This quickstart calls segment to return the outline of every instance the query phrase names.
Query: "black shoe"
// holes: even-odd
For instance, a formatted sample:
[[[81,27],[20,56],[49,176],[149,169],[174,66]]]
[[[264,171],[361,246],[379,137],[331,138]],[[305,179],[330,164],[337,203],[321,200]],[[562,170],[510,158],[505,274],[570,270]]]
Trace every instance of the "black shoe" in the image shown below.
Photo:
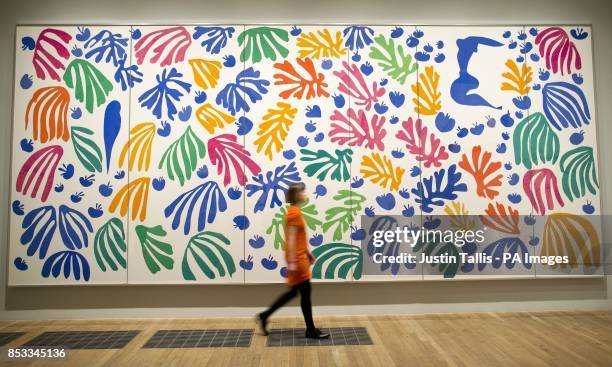
[[[260,313],[255,316],[255,320],[261,331],[262,335],[267,336],[269,333],[267,329],[267,318],[266,318],[261,314],[263,313]]]
[[[329,333],[324,333],[319,329],[314,329],[314,331],[309,331],[307,330],[305,334],[305,337],[311,339],[327,339],[331,336],[330,335]]]

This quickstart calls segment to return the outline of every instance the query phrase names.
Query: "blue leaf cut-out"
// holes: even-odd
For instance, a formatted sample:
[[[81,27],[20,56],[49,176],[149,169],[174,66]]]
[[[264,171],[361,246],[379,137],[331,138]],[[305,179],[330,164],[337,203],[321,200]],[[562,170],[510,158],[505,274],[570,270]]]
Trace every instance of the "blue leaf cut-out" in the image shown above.
[[[89,241],[88,233],[93,233],[93,228],[88,218],[80,212],[65,205],[60,205],[59,210],[59,229],[61,237],[65,246],[71,250],[80,249],[84,247],[88,247],[88,239]]]
[[[90,267],[85,257],[81,254],[75,251],[61,251],[51,255],[45,262],[42,268],[41,274],[44,278],[48,278],[51,274],[55,279],[63,272],[64,278],[68,279],[72,273],[75,280],[80,280],[82,273],[82,278],[86,281],[88,281],[90,277]]]
[[[136,83],[142,82],[143,73],[138,69],[138,65],[131,65],[127,67],[125,65],[127,58],[126,54],[122,59],[120,59],[118,64],[117,69],[114,75],[114,80],[121,85],[122,90],[125,91],[129,88],[133,88]]]
[[[218,212],[224,212],[227,208],[227,202],[218,184],[214,181],[208,181],[180,195],[169,205],[165,208],[164,213],[167,218],[173,215],[172,224],[172,228],[177,229],[180,225],[181,221],[184,220],[183,229],[185,235],[189,234],[191,228],[192,216],[197,203],[200,201],[199,210],[197,210],[197,228],[198,232],[205,230],[206,226],[214,221]]]
[[[243,97],[243,93],[247,96],[252,104],[262,99],[262,94],[266,94],[268,91],[266,87],[270,85],[270,82],[264,79],[259,79],[261,73],[255,70],[251,67],[240,72],[236,77],[235,83],[228,83],[218,94],[216,98],[216,103],[223,106],[233,115],[241,111],[249,112],[250,108],[248,102]]]
[[[40,259],[45,258],[47,252],[56,229],[57,225],[57,221],[55,208],[52,206],[43,206],[29,212],[24,218],[22,224],[22,228],[25,229],[20,238],[21,244],[28,245],[27,252],[27,256],[33,256],[38,250]]]
[[[254,208],[254,212],[263,211],[267,204],[269,195],[272,194],[270,202],[270,208],[283,205],[283,201],[279,196],[279,191],[284,194],[287,190],[290,184],[300,182],[299,172],[295,166],[295,162],[292,162],[288,165],[282,165],[271,171],[266,172],[265,175],[260,173],[258,176],[253,176],[254,183],[250,183],[245,186],[248,198],[252,196],[256,193],[262,192],[255,204]]]
[[[433,211],[432,206],[444,206],[444,199],[449,200],[453,200],[457,198],[456,192],[467,192],[467,187],[465,183],[458,183],[461,178],[461,173],[456,171],[456,164],[453,164],[448,167],[448,173],[445,169],[441,169],[428,178],[424,178],[422,182],[417,182],[417,187],[410,191],[417,197],[415,201],[420,204],[421,209],[425,212],[429,213]],[[446,173],[446,184],[443,183]]]
[[[378,231],[394,231],[399,225],[398,221],[392,216],[380,216],[375,219],[369,227],[368,232],[369,238],[367,246],[367,250],[369,257],[373,257],[375,253],[380,253],[384,256],[397,256],[399,253],[401,243],[396,241],[386,242],[381,246],[374,246],[374,234]],[[381,273],[390,268],[391,274],[396,275],[398,274],[401,268],[401,262],[396,262],[392,263],[388,262],[382,262],[380,266]],[[405,262],[404,265],[408,270],[416,267],[416,263]]]
[[[105,63],[112,61],[113,65],[117,66],[120,60],[127,55],[125,50],[128,45],[128,38],[118,33],[113,33],[108,30],[102,30],[88,40],[83,47],[91,49],[84,54],[87,59],[94,57],[94,61],[97,63],[101,61],[106,54]]]
[[[163,107],[166,106],[166,115],[170,120],[174,120],[174,115],[178,112],[174,102],[179,102],[181,97],[184,95],[180,89],[188,93],[190,92],[191,84],[178,79],[184,75],[178,72],[174,67],[169,70],[165,68],[161,73],[156,76],[157,85],[144,92],[138,99],[142,106],[152,111],[157,118],[161,118]]]
[[[521,259],[524,259],[525,254],[529,254],[529,250],[523,241],[517,237],[507,237],[495,241],[485,247],[485,248],[482,252],[484,256],[492,256],[493,260],[491,264],[495,269],[500,268],[504,262],[504,253],[514,256],[519,250],[520,252]],[[516,263],[511,258],[505,261],[505,264],[508,269],[512,269]],[[487,263],[485,262],[478,263],[478,268],[481,272],[486,267]],[[531,268],[531,262],[522,262],[527,269]]]
[[[206,51],[213,54],[218,54],[227,44],[228,40],[232,37],[235,30],[233,27],[207,27],[197,26],[193,35],[193,39],[197,40],[201,37],[203,37],[201,43],[202,47],[205,47]]]
[[[591,118],[587,102],[584,94],[580,88],[570,83],[564,82],[553,82],[545,84],[542,90],[543,98],[543,110],[550,124],[558,130],[571,126],[575,128],[589,124]]]
[[[104,123],[103,127],[104,135],[105,155],[106,159],[107,171],[108,172],[110,166],[112,150],[113,147],[120,130],[121,126],[121,105],[117,100],[113,100],[106,106],[104,118]]]
[[[365,48],[369,44],[373,43],[373,39],[374,31],[372,28],[364,26],[348,26],[343,31],[343,35],[346,40],[344,45],[352,51],[354,51]]]

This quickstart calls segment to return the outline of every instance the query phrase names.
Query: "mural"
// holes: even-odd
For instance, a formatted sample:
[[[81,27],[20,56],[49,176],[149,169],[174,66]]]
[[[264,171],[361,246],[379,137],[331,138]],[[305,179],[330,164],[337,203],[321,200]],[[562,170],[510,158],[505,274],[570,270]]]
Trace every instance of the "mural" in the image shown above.
[[[174,26],[17,26],[13,138],[9,284],[236,283],[282,282],[285,274],[283,247],[284,192],[292,182],[305,182],[310,196],[302,208],[309,231],[309,244],[316,258],[312,276],[322,281],[417,279],[482,274],[528,277],[584,273],[585,266],[598,272],[601,254],[598,225],[584,218],[600,214],[599,182],[590,27],[523,26],[505,27],[334,26],[178,25]],[[437,226],[434,215],[460,216],[464,214],[481,215],[481,221],[500,236],[486,245],[466,244],[462,249],[445,243],[413,249],[426,254],[507,252],[569,256],[576,261],[562,269],[494,263],[484,267],[469,265],[380,268],[385,277],[362,275],[361,241],[370,235],[361,225],[361,216],[383,215],[369,230],[395,228],[399,214],[415,225]],[[381,249],[388,254],[398,253],[398,245]]]

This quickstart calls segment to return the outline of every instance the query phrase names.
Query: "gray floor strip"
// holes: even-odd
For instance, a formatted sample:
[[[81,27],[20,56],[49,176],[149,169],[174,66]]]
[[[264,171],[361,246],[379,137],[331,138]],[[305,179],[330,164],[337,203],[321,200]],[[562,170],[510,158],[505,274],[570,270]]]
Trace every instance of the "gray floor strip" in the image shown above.
[[[20,337],[26,334],[26,332],[0,332],[0,346],[3,346]]]
[[[121,349],[131,341],[140,331],[136,330],[120,330],[118,331],[60,331],[44,332],[21,346],[26,347],[58,347],[68,349]]]
[[[309,339],[305,338],[305,329],[301,328],[293,329],[295,328],[271,329],[267,339],[267,347],[298,346],[315,346],[338,345],[369,345],[373,344],[371,339],[365,327],[338,327],[336,328],[321,328],[321,331],[331,334],[329,339]]]
[[[159,330],[146,342],[143,348],[198,348],[221,347],[250,347],[254,329],[201,329],[199,330]]]

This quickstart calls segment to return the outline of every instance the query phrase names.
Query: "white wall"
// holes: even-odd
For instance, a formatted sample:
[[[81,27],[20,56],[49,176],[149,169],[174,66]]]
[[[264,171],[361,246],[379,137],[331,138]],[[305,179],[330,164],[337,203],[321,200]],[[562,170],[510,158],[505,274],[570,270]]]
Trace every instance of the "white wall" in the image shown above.
[[[408,1],[322,0],[295,1],[283,0],[171,0],[46,0],[5,0],[0,6],[0,116],[0,172],[5,172],[0,181],[0,319],[171,317],[214,315],[250,315],[268,303],[284,287],[279,285],[185,286],[73,286],[6,288],[8,227],[10,150],[14,36],[16,24],[89,23],[108,24],[161,23],[260,23],[477,24],[593,24],[599,144],[601,163],[601,187],[604,214],[612,214],[612,194],[608,189],[612,176],[612,167],[603,157],[612,157],[612,146],[602,143],[612,140],[612,74],[609,70],[609,63],[612,58],[612,20],[612,3],[608,0],[449,0]],[[488,281],[484,280],[368,284],[322,284],[314,287],[314,300],[319,314],[410,313],[462,311],[492,311],[568,309],[612,309],[612,276],[603,279],[511,280]],[[604,230],[604,240],[609,244],[612,239],[612,232]],[[284,314],[297,314],[298,308],[283,309]]]

